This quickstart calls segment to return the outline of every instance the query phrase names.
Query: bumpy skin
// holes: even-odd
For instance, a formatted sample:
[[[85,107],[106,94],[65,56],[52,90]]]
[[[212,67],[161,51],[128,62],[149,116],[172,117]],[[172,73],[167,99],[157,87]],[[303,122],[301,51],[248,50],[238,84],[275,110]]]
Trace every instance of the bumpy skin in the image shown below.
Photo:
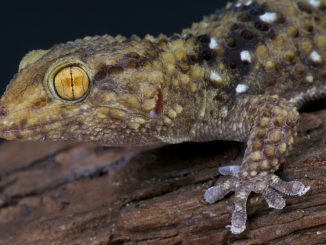
[[[291,149],[295,138],[298,115],[297,109],[306,101],[326,96],[326,1],[311,0],[289,1],[270,1],[256,0],[233,3],[216,15],[210,16],[180,34],[169,37],[162,35],[156,38],[147,35],[144,39],[134,36],[130,38],[105,36],[99,37],[87,37],[81,40],[58,45],[49,50],[33,51],[25,56],[20,65],[20,70],[10,83],[0,102],[0,137],[21,140],[63,140],[90,141],[115,146],[136,145],[140,146],[189,141],[229,140],[248,142],[242,165],[219,168],[222,174],[232,176],[223,184],[210,188],[205,194],[206,202],[213,203],[231,191],[235,192],[235,207],[230,228],[233,233],[241,233],[246,227],[246,201],[251,192],[261,193],[272,208],[284,208],[285,202],[278,192],[290,195],[303,195],[308,189],[301,182],[284,182],[273,174]],[[62,63],[71,64],[82,63],[91,81],[91,87],[87,95],[81,101],[67,101],[54,94],[46,75]]]

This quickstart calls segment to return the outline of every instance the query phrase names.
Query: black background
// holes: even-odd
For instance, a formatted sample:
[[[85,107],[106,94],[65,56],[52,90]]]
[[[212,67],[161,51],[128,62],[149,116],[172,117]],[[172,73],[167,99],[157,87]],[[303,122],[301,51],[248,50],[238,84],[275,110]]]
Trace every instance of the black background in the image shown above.
[[[155,35],[162,33],[169,35],[178,32],[182,29],[190,26],[192,22],[200,21],[204,15],[208,15],[214,12],[218,8],[223,7],[227,1],[207,0],[195,0],[156,1],[154,0],[122,1],[76,0],[54,0],[50,1],[40,0],[28,0],[26,1],[1,1],[0,7],[0,95],[4,90],[6,85],[12,77],[17,71],[20,59],[29,51],[35,49],[48,49],[54,44],[68,41],[87,36],[108,34],[113,35],[121,34],[127,36],[134,34],[142,36],[148,33]]]

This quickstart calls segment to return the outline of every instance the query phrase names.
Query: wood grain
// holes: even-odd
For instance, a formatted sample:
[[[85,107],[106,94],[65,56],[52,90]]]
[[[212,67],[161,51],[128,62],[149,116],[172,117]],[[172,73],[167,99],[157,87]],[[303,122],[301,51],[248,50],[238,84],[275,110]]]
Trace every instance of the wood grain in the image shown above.
[[[133,149],[120,149],[99,147],[92,145],[68,143],[57,143],[5,142],[0,145],[0,244],[34,244],[199,244],[326,244],[326,110],[313,113],[305,113],[301,115],[299,139],[294,150],[279,172],[279,176],[286,180],[298,179],[311,186],[311,190],[303,197],[287,197],[287,207],[282,210],[269,209],[263,199],[255,194],[250,196],[248,208],[249,218],[246,231],[240,235],[232,235],[225,227],[230,221],[233,196],[231,195],[214,205],[209,205],[203,201],[203,194],[206,189],[223,178],[217,174],[217,166],[241,161],[244,144],[229,142],[214,142],[199,144],[185,144],[169,146],[144,152]]]

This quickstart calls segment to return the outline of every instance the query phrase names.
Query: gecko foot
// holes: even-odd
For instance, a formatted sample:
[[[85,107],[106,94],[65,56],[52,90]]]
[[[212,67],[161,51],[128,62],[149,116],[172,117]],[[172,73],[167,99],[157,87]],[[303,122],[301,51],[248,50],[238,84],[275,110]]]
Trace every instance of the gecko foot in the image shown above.
[[[256,176],[251,178],[243,178],[239,177],[240,167],[238,166],[228,166],[226,167],[219,168],[219,172],[223,175],[227,175],[231,177],[223,183],[209,188],[205,193],[204,197],[207,202],[211,204],[221,199],[230,192],[235,192],[234,208],[232,214],[231,225],[227,226],[231,231],[232,233],[237,234],[241,233],[245,230],[247,217],[246,208],[247,200],[251,192],[262,194],[270,208],[281,209],[285,207],[285,201],[281,195],[278,192],[288,195],[304,195],[309,189],[309,187],[305,187],[300,181],[293,181],[287,182],[282,180],[277,176],[271,173],[266,172],[262,172]]]

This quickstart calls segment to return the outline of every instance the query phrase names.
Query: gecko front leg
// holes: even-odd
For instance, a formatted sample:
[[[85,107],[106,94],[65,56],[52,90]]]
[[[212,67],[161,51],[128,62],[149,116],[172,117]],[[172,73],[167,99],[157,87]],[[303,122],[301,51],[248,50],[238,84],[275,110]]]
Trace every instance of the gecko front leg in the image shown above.
[[[246,115],[250,115],[244,120],[250,120],[249,127],[247,131],[247,146],[241,166],[231,166],[219,168],[219,172],[223,175],[232,176],[222,184],[209,188],[205,194],[205,200],[209,203],[213,203],[221,199],[230,192],[235,192],[234,210],[233,211],[230,229],[232,233],[239,234],[245,230],[247,217],[246,210],[246,202],[251,192],[262,194],[270,207],[280,209],[285,208],[285,202],[279,192],[289,195],[303,195],[310,189],[298,181],[285,182],[272,173],[279,168],[281,162],[291,149],[296,135],[296,127],[299,115],[295,107],[286,101],[275,96],[271,97],[262,96],[258,96],[249,99],[246,105],[247,111]],[[241,115],[243,108],[240,106],[234,109],[233,114],[237,113]]]

